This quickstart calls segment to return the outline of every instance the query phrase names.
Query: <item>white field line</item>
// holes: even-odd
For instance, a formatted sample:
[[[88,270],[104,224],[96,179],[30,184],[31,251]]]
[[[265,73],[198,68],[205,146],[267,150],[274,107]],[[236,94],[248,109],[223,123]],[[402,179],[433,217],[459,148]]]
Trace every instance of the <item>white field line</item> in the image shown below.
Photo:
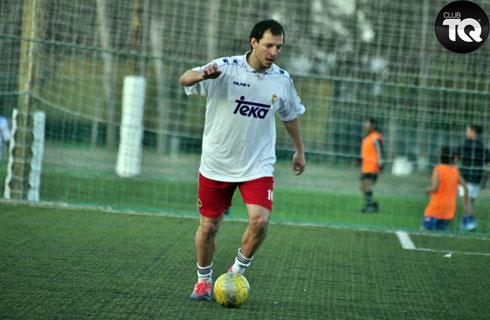
[[[196,208],[196,214],[185,214],[166,211],[159,211],[147,212],[135,210],[119,209],[107,206],[77,205],[59,202],[50,202],[44,201],[34,202],[22,200],[9,200],[0,198],[0,204],[4,204],[14,206],[18,206],[22,205],[31,207],[61,209],[72,210],[95,211],[110,213],[145,216],[155,216],[187,219],[194,220],[199,220],[199,215]],[[272,220],[270,224],[304,227],[335,229],[341,229],[364,232],[387,234],[391,234],[400,232],[408,234],[407,232],[403,231],[373,229],[365,227],[358,227],[339,225],[330,225],[318,223],[307,223],[287,221],[276,221]],[[490,237],[483,235],[478,237],[468,236],[462,234],[440,233],[431,233],[412,231],[411,235],[422,235],[428,237],[440,237],[464,239],[474,240],[474,239],[490,241]],[[243,218],[229,217],[226,221],[237,222],[248,222],[248,220]],[[422,251],[430,251],[433,249],[427,249],[417,248],[411,250]],[[486,253],[476,253],[479,255],[490,255]],[[445,251],[441,250],[441,252],[451,252]]]
[[[407,232],[401,231],[396,231],[396,235],[398,238],[403,249],[408,250],[415,250],[416,248],[415,244],[413,242]]]
[[[428,252],[440,253],[449,254],[457,254],[473,256],[489,256],[490,258],[490,253],[478,252],[455,251],[451,250],[445,250],[426,248],[416,248],[415,251]]]
[[[446,250],[426,248],[417,248],[411,239],[407,232],[401,231],[396,231],[395,233],[401,245],[404,250],[408,250],[424,252],[442,253],[447,254],[457,254],[475,256],[490,256],[490,253],[478,252],[455,251],[451,250]]]

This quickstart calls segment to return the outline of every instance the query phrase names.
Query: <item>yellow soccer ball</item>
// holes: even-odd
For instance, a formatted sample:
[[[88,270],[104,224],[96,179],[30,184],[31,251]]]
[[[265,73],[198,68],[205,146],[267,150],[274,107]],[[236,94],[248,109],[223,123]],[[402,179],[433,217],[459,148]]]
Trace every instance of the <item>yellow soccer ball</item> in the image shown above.
[[[242,275],[235,273],[226,273],[219,276],[214,285],[214,294],[217,302],[225,307],[239,307],[246,303],[249,294],[250,288],[249,284],[246,278]]]

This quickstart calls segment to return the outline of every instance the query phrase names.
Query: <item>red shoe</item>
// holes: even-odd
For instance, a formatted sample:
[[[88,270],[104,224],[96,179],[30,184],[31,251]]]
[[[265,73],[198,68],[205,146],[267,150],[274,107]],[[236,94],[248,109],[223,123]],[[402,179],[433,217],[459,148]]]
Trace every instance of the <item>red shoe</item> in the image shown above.
[[[190,297],[193,300],[205,300],[209,301],[211,298],[213,285],[211,280],[199,280],[195,285],[194,289]]]

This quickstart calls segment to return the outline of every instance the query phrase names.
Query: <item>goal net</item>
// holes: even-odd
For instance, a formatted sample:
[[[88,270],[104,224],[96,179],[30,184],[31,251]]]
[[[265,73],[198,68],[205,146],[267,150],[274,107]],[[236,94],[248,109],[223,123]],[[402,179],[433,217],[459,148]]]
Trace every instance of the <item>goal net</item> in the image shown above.
[[[18,109],[17,134],[8,152],[4,146],[0,170],[2,182],[7,174],[9,153],[12,158],[13,179],[6,184],[19,192],[17,198],[25,198],[32,158],[30,133],[34,111],[45,112],[44,147],[39,194],[40,201],[148,212],[164,212],[182,215],[195,215],[197,211],[197,174],[203,132],[205,99],[197,97],[186,97],[177,77],[188,68],[204,64],[217,57],[243,54],[249,49],[248,36],[253,24],[264,18],[274,18],[284,25],[286,36],[282,54],[277,63],[291,74],[306,109],[301,124],[308,162],[305,174],[297,178],[289,172],[293,147],[281,123],[277,123],[277,156],[274,219],[280,221],[365,227],[418,229],[428,198],[423,194],[443,144],[456,147],[462,144],[468,124],[478,124],[487,129],[482,138],[490,145],[490,51],[488,43],[470,54],[454,54],[441,46],[434,35],[434,18],[447,1],[335,0],[282,1],[195,0],[94,0],[90,1],[32,0],[3,0],[0,4],[0,114],[8,118],[11,125],[13,109]],[[363,196],[359,189],[360,169],[352,167],[352,162],[359,157],[363,119],[375,118],[384,137],[385,169],[373,191],[382,209],[378,215],[362,215]],[[474,206],[480,232],[490,233],[490,192],[484,189]],[[237,218],[246,217],[242,201],[237,194],[230,213]],[[462,209],[458,208],[457,218],[450,229],[456,232]],[[127,93],[125,82],[138,84],[138,88]],[[477,1],[489,13],[490,0]]]

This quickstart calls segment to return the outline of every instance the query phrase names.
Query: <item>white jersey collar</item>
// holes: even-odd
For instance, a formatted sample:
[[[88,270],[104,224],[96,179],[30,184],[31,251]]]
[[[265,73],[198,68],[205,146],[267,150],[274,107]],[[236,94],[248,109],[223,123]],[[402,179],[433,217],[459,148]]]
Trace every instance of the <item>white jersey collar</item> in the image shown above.
[[[247,70],[258,74],[270,74],[272,70],[273,66],[272,64],[267,70],[266,68],[263,72],[259,72],[254,69],[248,62],[247,60],[247,56],[252,52],[250,51],[248,51],[244,54],[243,59],[243,63]]]

